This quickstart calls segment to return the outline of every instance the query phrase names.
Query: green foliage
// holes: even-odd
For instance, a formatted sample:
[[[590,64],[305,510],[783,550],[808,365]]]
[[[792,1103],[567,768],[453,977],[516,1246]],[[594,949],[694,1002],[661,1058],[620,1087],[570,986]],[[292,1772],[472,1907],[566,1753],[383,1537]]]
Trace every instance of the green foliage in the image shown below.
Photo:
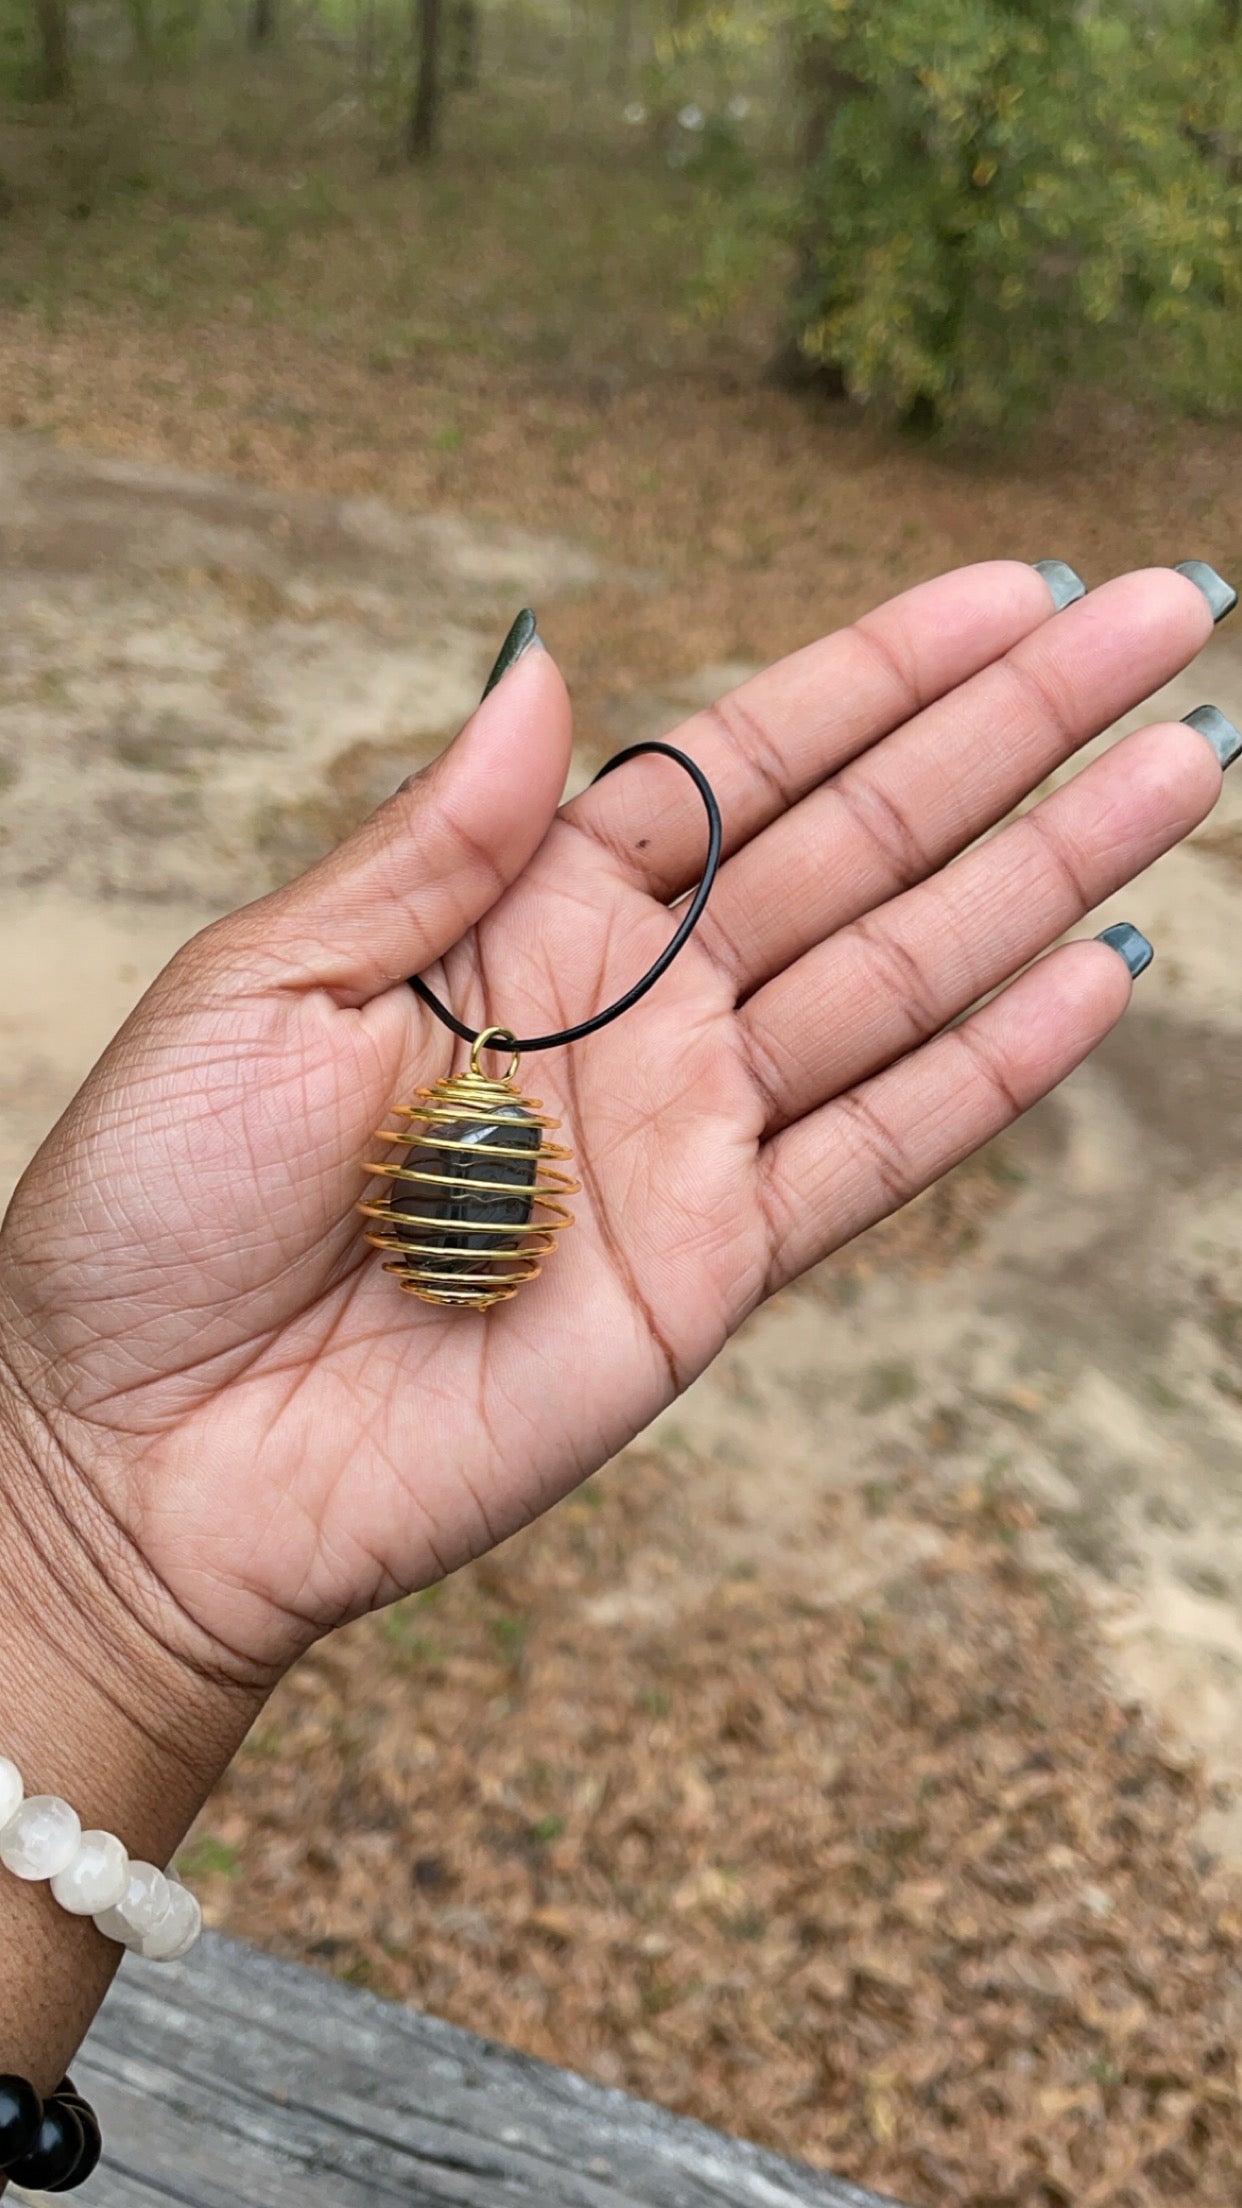
[[[1226,44],[1219,4],[1165,13],[1129,0],[898,0],[798,0],[794,26],[810,125],[809,151],[788,226],[801,254],[795,328],[804,354],[837,370],[851,393],[880,402],[909,420],[995,428],[1022,420],[1052,399],[1065,379],[1124,372],[1127,390],[1161,390],[1189,408],[1222,411],[1242,401],[1237,329],[1242,295],[1242,221],[1229,172],[1240,137],[1237,52]]]

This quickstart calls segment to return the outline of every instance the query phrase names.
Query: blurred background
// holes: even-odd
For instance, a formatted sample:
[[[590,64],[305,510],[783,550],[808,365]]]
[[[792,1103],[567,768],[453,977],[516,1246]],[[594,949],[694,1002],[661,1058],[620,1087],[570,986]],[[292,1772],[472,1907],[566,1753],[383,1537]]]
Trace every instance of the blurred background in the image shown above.
[[[1242,47],[1237,0],[249,0],[0,0],[0,1164],[7,1187],[150,975],[195,927],[311,862],[461,724],[516,608],[532,601],[577,699],[578,774],[905,583],[975,556],[1064,557],[1093,584],[1121,567],[1200,556],[1242,578]],[[1237,2207],[1242,1958],[1242,1006],[1236,978],[1242,797],[1230,789],[1211,823],[1104,915],[1146,927],[1160,953],[1120,1034],[1023,1128],[778,1300],[626,1458],[489,1562],[329,1642],[280,1691],[183,1854],[211,1923],[931,2208]],[[1242,641],[1225,626],[1195,670],[1132,722],[1213,701],[1242,723]]]

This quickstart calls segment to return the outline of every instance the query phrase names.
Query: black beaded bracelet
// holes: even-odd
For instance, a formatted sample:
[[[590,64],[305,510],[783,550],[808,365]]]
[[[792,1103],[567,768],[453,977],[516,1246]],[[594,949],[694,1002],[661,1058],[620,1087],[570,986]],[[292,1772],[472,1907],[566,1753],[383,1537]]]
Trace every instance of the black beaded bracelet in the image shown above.
[[[67,2076],[45,2101],[30,2082],[16,2075],[0,2075],[0,2173],[24,2187],[49,2193],[70,2192],[86,2181],[99,2163],[103,2139],[95,2113]]]

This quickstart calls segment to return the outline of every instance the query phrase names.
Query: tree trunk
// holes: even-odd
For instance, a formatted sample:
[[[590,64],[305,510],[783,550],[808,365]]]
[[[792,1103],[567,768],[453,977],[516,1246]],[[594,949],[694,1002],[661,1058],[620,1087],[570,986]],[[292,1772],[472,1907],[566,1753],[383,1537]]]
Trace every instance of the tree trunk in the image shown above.
[[[425,161],[435,153],[439,136],[441,77],[442,0],[418,0],[418,60],[416,77],[406,136],[407,156],[411,162]]]
[[[798,87],[802,112],[802,126],[798,151],[799,164],[804,170],[816,166],[824,154],[830,129],[837,113],[846,100],[861,89],[857,79],[841,68],[831,47],[809,40],[803,47],[799,58]]]
[[[801,112],[797,162],[802,175],[809,175],[825,156],[831,126],[840,108],[859,88],[857,80],[841,69],[831,46],[809,39],[798,48],[794,62]],[[803,353],[799,339],[803,303],[814,288],[817,240],[807,231],[797,243],[797,264],[789,302],[790,322],[766,368],[765,381],[786,389],[817,388],[828,397],[843,398],[848,394],[845,376],[838,363],[813,361]]]
[[[154,39],[149,0],[127,0],[133,30],[135,51],[143,61],[150,61],[154,50]]]
[[[457,0],[453,20],[453,54],[452,81],[455,88],[465,90],[472,89],[477,85],[479,77],[479,35],[480,27],[477,0]]]
[[[358,0],[355,23],[356,41],[356,71],[359,81],[366,87],[370,87],[376,72],[376,21],[375,0]]]
[[[63,99],[71,89],[71,63],[69,29],[66,0],[35,0],[40,48],[40,86],[43,96],[49,99]]]
[[[632,81],[634,44],[634,0],[614,0],[612,15],[608,76],[610,90],[615,97],[621,97],[629,88]]]
[[[249,27],[249,42],[252,48],[265,48],[274,42],[276,23],[276,0],[252,0]]]

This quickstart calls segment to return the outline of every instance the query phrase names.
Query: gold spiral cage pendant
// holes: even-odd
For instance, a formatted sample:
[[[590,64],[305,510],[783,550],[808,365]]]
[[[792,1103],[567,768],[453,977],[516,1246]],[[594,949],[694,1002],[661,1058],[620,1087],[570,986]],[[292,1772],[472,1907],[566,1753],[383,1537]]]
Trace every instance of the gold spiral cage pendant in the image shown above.
[[[406,1125],[380,1129],[375,1140],[403,1147],[401,1158],[367,1163],[365,1171],[390,1183],[381,1194],[357,1207],[374,1224],[365,1239],[387,1255],[383,1269],[395,1276],[401,1289],[433,1305],[483,1311],[514,1296],[537,1273],[572,1216],[563,1199],[578,1192],[578,1183],[558,1169],[573,1153],[546,1138],[559,1124],[513,1084],[519,1056],[507,1029],[484,1028],[471,1047],[469,1069],[416,1092],[413,1103],[395,1107],[393,1117]],[[507,1072],[496,1080],[484,1074],[477,1063],[482,1049],[510,1048]]]

